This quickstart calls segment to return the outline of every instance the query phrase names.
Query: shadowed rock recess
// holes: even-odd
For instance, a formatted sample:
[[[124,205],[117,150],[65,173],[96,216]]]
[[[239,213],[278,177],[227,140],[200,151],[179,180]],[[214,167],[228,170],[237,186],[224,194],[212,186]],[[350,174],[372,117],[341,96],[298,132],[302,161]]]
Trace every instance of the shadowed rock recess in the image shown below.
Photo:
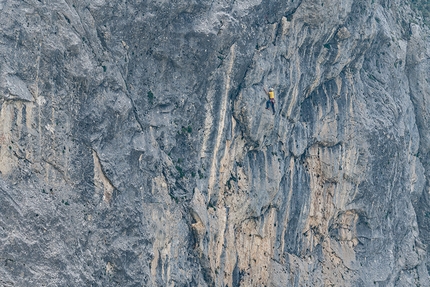
[[[0,0],[0,286],[373,286],[429,286],[430,254],[430,32],[405,0],[238,0],[234,1],[136,0]],[[265,109],[266,89],[273,86],[276,94],[275,115]]]

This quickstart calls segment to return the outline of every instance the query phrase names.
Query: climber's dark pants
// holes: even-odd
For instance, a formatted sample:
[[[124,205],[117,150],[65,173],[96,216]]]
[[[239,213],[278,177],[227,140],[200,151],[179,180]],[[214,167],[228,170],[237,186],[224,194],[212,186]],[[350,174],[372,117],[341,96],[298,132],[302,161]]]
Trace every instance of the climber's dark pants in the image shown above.
[[[273,114],[275,114],[274,101],[273,101],[269,99],[266,103],[266,109],[269,109],[269,105],[271,105],[273,112]]]

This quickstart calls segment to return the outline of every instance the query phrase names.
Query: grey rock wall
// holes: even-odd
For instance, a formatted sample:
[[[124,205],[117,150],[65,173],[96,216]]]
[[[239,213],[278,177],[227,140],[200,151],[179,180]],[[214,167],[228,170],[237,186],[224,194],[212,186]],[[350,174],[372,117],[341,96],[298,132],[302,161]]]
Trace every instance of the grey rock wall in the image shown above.
[[[429,31],[402,0],[182,1],[148,1],[0,0],[0,195],[0,286],[429,286],[430,142]],[[264,109],[267,96],[262,88],[274,87],[276,95],[276,115]]]

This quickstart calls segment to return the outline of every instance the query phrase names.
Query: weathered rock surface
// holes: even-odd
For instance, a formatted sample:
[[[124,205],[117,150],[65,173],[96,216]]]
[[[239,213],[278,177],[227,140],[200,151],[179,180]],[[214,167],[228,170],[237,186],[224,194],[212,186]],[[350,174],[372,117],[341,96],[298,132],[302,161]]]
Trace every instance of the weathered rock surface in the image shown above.
[[[406,3],[400,0],[174,1],[0,0],[0,215],[0,286],[429,286],[430,202],[430,70],[429,31],[414,16]],[[272,86],[276,92],[276,115],[264,110],[266,96],[262,88]]]

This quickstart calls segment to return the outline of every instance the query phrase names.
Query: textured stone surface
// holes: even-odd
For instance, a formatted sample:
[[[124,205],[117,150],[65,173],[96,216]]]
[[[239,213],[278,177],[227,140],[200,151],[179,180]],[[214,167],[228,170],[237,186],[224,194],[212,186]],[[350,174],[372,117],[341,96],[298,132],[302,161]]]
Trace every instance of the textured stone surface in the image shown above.
[[[274,1],[148,1],[0,0],[0,194],[0,286],[429,286],[430,203],[430,68],[429,33],[403,1],[374,0]],[[263,88],[271,86],[276,92],[276,115],[264,109],[266,98]]]

